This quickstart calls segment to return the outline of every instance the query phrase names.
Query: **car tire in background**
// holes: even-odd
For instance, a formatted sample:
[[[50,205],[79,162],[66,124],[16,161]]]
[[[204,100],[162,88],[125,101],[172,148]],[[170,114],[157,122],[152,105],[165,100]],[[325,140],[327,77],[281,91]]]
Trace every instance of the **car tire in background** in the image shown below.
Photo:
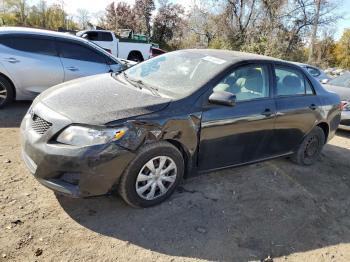
[[[164,141],[146,145],[140,149],[136,157],[129,165],[124,172],[118,184],[118,191],[121,197],[130,205],[136,207],[148,207],[156,205],[162,202],[170,196],[174,191],[183,178],[184,170],[184,160],[182,154],[177,148],[168,142]]]
[[[143,57],[141,53],[137,51],[131,51],[129,55],[128,56],[127,60],[130,60],[138,63],[144,61]]]
[[[3,76],[0,75],[0,108],[4,107],[12,102],[14,98],[14,91],[13,86],[9,80]]]
[[[297,151],[292,157],[293,162],[294,162],[301,165],[306,165],[306,166],[314,164],[320,156],[322,149],[325,144],[325,134],[322,128],[316,126],[304,139]]]

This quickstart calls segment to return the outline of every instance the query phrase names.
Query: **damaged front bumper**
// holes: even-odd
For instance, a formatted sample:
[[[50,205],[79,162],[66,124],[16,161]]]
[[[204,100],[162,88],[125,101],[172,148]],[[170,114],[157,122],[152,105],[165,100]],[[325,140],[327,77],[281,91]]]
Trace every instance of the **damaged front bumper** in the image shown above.
[[[103,195],[109,192],[118,181],[123,172],[127,166],[134,157],[134,153],[113,143],[83,147],[72,146],[56,143],[52,138],[56,136],[58,132],[67,126],[72,124],[69,119],[53,111],[42,104],[35,105],[34,113],[30,110],[23,120],[21,126],[22,154],[23,159],[27,167],[39,182],[45,186],[59,193],[73,197],[83,197]],[[33,116],[39,116],[52,125],[42,134],[38,133],[33,127]]]

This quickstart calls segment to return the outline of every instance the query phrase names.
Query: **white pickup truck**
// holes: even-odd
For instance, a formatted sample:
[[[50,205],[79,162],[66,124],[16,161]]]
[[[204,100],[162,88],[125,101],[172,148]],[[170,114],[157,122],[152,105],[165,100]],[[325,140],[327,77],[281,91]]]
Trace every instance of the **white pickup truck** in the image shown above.
[[[153,44],[146,40],[136,40],[132,37],[132,32],[130,32],[130,37],[122,38],[124,37],[118,37],[114,32],[106,30],[87,30],[83,31],[79,31],[76,35],[80,37],[87,39],[98,45],[106,50],[116,57],[120,58],[134,61],[139,62],[146,60],[152,57],[152,50]]]

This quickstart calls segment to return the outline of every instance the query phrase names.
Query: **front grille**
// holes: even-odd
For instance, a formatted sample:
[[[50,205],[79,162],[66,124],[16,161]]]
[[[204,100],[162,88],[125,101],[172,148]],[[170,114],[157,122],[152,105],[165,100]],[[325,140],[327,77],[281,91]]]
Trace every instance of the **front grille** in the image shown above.
[[[32,129],[38,133],[39,134],[44,134],[52,125],[53,124],[45,120],[38,116],[39,115],[34,114],[32,118]]]

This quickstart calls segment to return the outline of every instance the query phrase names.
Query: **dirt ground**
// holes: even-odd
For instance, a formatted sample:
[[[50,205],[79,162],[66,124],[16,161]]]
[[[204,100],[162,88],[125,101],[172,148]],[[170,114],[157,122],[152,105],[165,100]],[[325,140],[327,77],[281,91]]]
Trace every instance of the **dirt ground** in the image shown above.
[[[186,180],[180,189],[165,203],[156,207],[147,209],[134,209],[129,207],[116,195],[87,199],[71,199],[57,195],[39,184],[26,169],[20,158],[19,124],[30,103],[17,103],[9,108],[0,111],[0,261],[206,261],[259,261],[269,257],[275,261],[350,261],[350,132],[338,132],[337,136],[325,147],[320,161],[312,167],[299,167],[285,158],[204,175]]]

